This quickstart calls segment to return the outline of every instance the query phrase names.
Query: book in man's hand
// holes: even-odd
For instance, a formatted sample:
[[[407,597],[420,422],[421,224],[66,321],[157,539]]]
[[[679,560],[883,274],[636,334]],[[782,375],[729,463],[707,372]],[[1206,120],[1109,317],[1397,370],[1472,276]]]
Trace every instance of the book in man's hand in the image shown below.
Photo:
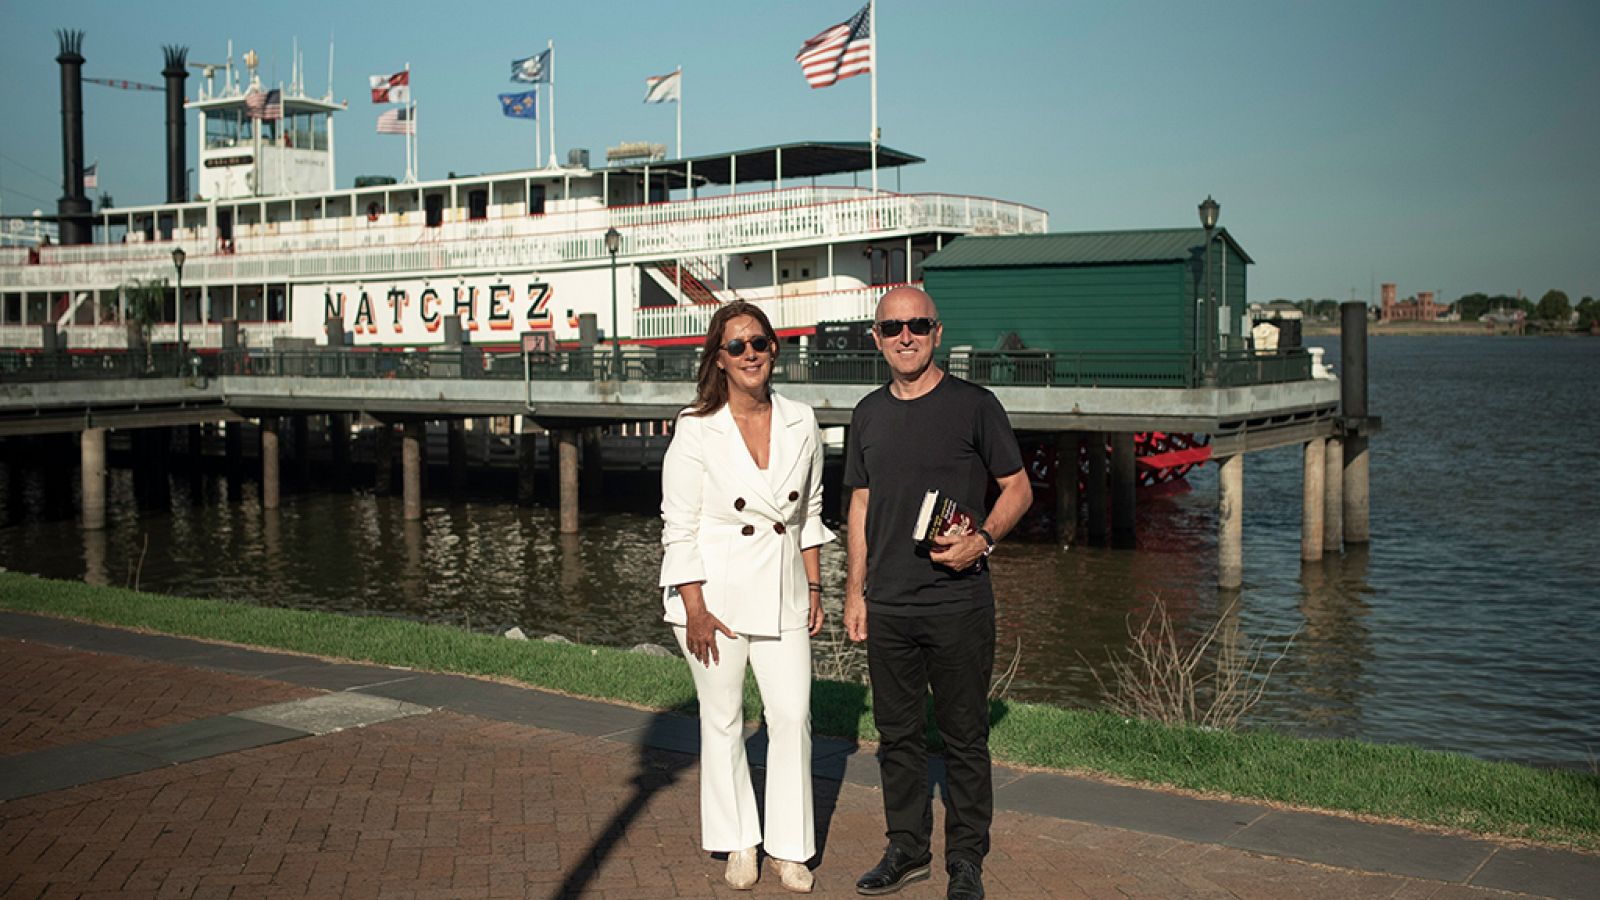
[[[974,533],[982,526],[976,513],[939,489],[930,489],[925,495],[915,521],[913,540],[920,549],[932,549],[934,538],[966,535]]]

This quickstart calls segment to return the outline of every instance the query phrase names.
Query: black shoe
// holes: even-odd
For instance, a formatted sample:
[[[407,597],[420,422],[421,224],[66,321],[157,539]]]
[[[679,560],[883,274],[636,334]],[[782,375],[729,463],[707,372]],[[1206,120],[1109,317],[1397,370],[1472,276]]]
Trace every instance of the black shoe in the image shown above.
[[[919,858],[911,857],[891,843],[878,864],[858,879],[856,889],[859,894],[873,896],[897,892],[907,884],[929,878],[930,872],[931,854],[925,853]]]
[[[980,867],[964,858],[948,863],[947,869],[949,880],[947,891],[947,900],[983,900],[985,894]]]

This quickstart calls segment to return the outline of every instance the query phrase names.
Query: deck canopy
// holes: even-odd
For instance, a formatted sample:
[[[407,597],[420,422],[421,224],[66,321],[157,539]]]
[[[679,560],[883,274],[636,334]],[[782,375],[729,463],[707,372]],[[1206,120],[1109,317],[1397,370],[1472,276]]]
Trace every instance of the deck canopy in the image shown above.
[[[658,177],[674,188],[687,186],[691,171],[695,184],[728,185],[738,183],[763,182],[871,171],[872,153],[870,142],[798,142],[690,158],[644,162],[628,162],[608,167],[610,171],[643,174],[647,168],[653,183]],[[923,162],[923,158],[880,145],[877,154],[878,169],[886,169]]]

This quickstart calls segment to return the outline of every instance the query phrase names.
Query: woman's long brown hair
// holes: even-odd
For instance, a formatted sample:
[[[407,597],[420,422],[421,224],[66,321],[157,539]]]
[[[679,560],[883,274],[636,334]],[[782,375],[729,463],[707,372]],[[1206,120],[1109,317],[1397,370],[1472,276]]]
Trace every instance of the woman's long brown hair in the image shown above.
[[[715,365],[724,342],[723,336],[727,322],[742,316],[754,318],[770,342],[772,362],[775,366],[779,345],[776,333],[766,315],[759,307],[744,300],[735,300],[719,308],[711,319],[703,345],[697,378],[697,396],[689,411],[690,415],[701,417],[716,413],[727,403],[728,393],[725,373]],[[769,388],[771,374],[769,369]]]

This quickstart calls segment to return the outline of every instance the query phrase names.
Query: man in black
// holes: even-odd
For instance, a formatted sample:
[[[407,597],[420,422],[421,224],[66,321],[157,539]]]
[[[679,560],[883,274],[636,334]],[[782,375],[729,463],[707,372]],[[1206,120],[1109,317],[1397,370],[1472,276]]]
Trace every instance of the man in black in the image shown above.
[[[1001,405],[991,392],[943,372],[932,360],[942,332],[932,298],[919,289],[904,287],[887,292],[878,305],[873,337],[893,372],[890,383],[866,396],[855,409],[849,435],[844,483],[852,491],[848,517],[849,572],[843,617],[849,638],[867,643],[889,844],[880,863],[857,881],[858,894],[887,894],[929,875],[932,820],[924,738],[924,696],[932,688],[936,722],[945,746],[946,862],[951,900],[975,900],[984,896],[980,868],[988,850],[993,801],[988,744],[988,694],[994,658],[995,610],[986,557],[1031,504],[1032,492],[1015,439]],[[991,479],[999,482],[1002,493],[976,533],[939,539],[931,552],[918,550],[912,537],[924,493],[935,488],[981,515]]]

